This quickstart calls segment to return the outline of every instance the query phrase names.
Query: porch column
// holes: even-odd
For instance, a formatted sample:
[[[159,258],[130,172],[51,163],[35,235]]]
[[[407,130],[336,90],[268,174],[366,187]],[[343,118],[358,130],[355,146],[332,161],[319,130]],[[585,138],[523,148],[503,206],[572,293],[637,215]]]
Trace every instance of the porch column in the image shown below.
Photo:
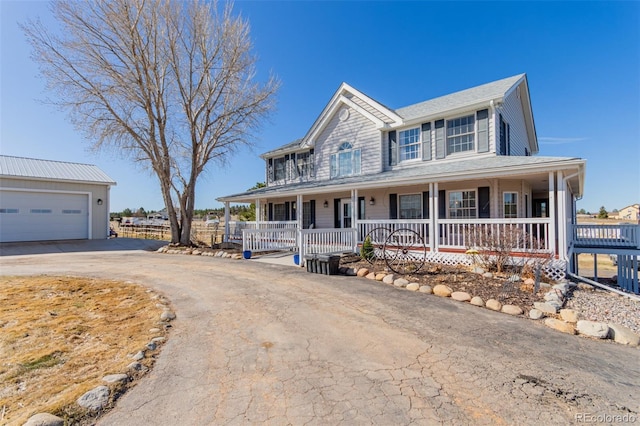
[[[549,192],[548,196],[549,200],[549,236],[548,236],[550,247],[553,251],[554,254],[557,254],[556,245],[556,222],[557,218],[555,198],[555,176],[554,172],[549,172],[548,183],[548,188]]]
[[[557,201],[558,223],[557,227],[558,245],[558,251],[561,259],[566,260],[567,258],[567,253],[566,238],[567,234],[566,230],[567,226],[566,221],[566,181],[564,180],[562,171],[557,171]]]
[[[299,266],[304,266],[304,263],[302,251],[302,240],[303,218],[303,197],[300,193],[296,198],[296,219],[297,223],[296,230],[296,244],[298,249],[299,261]]]
[[[224,242],[229,242],[230,224],[230,203],[227,201],[225,201],[224,206],[225,206],[224,215],[225,225]]]
[[[430,198],[430,212],[432,212],[432,217],[430,221],[430,226],[432,231],[434,231],[430,233],[430,242],[433,238],[433,242],[431,247],[432,251],[437,252],[439,251],[440,230],[439,227],[439,194],[438,183],[436,182],[429,185],[432,196]]]
[[[359,212],[358,193],[358,189],[354,189],[351,191],[352,213],[353,216],[352,221],[352,228],[353,228],[357,229],[358,227],[357,220],[358,222]]]
[[[438,188],[436,183],[435,192],[434,191],[434,186],[433,182],[429,184],[429,210],[430,214],[429,221],[429,241],[426,243],[429,244],[429,249],[434,251],[436,242],[435,237],[435,227],[433,223],[433,219],[435,216],[435,208],[437,205],[436,203],[435,207],[433,202],[435,193],[437,196]]]
[[[256,199],[255,204],[256,224],[256,229],[260,229],[260,223],[262,219],[262,203],[261,199]]]

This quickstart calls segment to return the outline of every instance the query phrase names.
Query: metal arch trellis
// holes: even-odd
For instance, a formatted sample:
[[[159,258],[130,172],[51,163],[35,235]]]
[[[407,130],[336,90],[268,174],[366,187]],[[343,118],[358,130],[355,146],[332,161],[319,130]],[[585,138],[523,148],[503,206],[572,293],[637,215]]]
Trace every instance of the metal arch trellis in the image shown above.
[[[423,238],[416,232],[407,228],[403,228],[394,230],[383,227],[378,227],[371,230],[365,237],[363,244],[368,240],[371,245],[369,250],[363,250],[363,256],[369,263],[373,264],[384,261],[389,269],[396,273],[403,274],[416,273],[423,267],[426,259],[426,245]]]

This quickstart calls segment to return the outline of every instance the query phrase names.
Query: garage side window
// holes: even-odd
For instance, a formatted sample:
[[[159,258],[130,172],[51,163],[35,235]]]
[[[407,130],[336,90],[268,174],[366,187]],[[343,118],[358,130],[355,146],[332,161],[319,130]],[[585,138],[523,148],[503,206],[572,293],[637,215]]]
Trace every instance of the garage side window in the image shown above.
[[[30,209],[30,213],[37,214],[51,214],[53,210],[49,209]]]
[[[19,209],[13,208],[1,208],[0,210],[0,214],[15,214],[19,213]]]
[[[63,209],[62,212],[64,214],[81,214],[82,212],[81,210],[77,209]]]

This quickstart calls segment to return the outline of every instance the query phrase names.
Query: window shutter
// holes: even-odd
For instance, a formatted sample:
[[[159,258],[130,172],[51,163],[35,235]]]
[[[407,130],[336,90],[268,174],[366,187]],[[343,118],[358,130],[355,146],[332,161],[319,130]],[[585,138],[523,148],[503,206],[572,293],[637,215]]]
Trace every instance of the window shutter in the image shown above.
[[[290,160],[290,155],[288,154],[284,156],[285,170],[285,181],[291,180],[292,176],[291,177]]]
[[[310,223],[315,229],[316,213],[316,204],[315,200],[310,200],[309,204],[310,206]]]
[[[490,187],[478,187],[479,218],[491,218],[490,211]]]
[[[358,219],[360,220],[364,220],[365,218],[365,205],[366,205],[365,201],[365,197],[358,197]]]
[[[392,166],[397,164],[397,132],[395,130],[388,132],[389,143],[388,147],[388,151],[389,165]]]
[[[439,159],[445,158],[446,154],[444,120],[439,120],[435,122],[435,134],[436,154],[436,158]]]
[[[505,123],[501,114],[499,116],[499,154],[502,155],[506,155],[507,151],[506,142],[506,128]]]
[[[488,152],[489,150],[488,122],[488,110],[484,109],[477,112],[477,122],[478,148],[478,152]]]
[[[314,150],[312,147],[309,152],[309,164],[308,168],[309,172],[309,177],[314,177],[314,172],[315,168],[314,163],[315,158],[314,157]]]
[[[506,126],[507,134],[507,155],[511,156],[511,149],[510,130],[510,126],[507,122]]]
[[[268,221],[273,221],[273,203],[268,203]]]
[[[446,191],[441,189],[438,193],[438,202],[439,218],[444,219],[447,217],[447,210],[446,195]]]
[[[336,177],[337,171],[337,158],[336,154],[332,154],[330,158],[330,178],[332,178]]]
[[[290,202],[285,202],[285,221],[287,221],[291,220],[290,217]]]
[[[432,160],[431,135],[431,123],[423,123],[421,127],[422,135],[422,160]]]
[[[389,194],[389,218],[392,219],[397,219],[398,215],[397,200],[397,194]]]
[[[353,175],[357,175],[361,173],[361,149],[357,149],[352,151],[353,163]]]
[[[269,158],[268,161],[268,181],[273,183],[274,179],[273,159]]]
[[[340,216],[340,199],[334,199],[334,228],[340,228],[341,223]]]
[[[429,191],[426,191],[422,193],[422,218],[424,219],[428,219],[429,217]]]

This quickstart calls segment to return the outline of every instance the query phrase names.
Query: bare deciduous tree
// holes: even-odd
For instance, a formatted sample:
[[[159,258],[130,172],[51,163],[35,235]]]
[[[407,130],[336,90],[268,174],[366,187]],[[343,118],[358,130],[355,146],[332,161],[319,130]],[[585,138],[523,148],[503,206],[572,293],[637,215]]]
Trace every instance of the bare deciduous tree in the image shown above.
[[[112,146],[150,167],[157,176],[171,224],[172,243],[190,244],[191,225],[195,203],[195,182],[210,162],[221,162],[240,145],[252,143],[253,135],[262,121],[273,110],[278,81],[273,77],[262,83],[256,81],[255,71],[256,57],[252,54],[248,23],[240,17],[234,17],[230,2],[221,11],[217,4],[196,0],[186,2],[167,0],[118,0],[82,2],[62,0],[52,3],[51,9],[62,29],[55,33],[38,21],[27,22],[23,27],[48,85],[57,94],[52,102],[67,110],[74,125],[95,143],[94,147]]]

